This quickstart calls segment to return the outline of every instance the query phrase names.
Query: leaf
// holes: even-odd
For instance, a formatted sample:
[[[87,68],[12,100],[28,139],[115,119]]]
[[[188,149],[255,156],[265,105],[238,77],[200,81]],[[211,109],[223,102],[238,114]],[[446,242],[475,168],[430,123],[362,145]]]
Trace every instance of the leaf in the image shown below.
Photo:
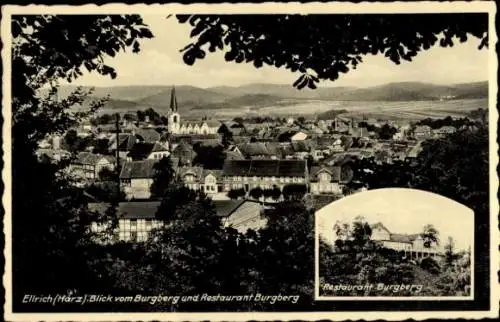
[[[318,87],[315,84],[315,82],[311,77],[308,81],[308,87],[311,89],[315,89]]]
[[[235,61],[237,63],[242,63],[244,60],[244,55],[240,53],[239,53],[236,58]]]
[[[253,65],[257,68],[261,68],[263,65],[262,60],[258,59],[255,59],[253,64],[255,64]]]
[[[192,53],[188,52],[184,54],[183,57],[184,62],[188,65],[191,66],[194,64],[195,60],[194,54],[193,56]]]
[[[233,50],[226,52],[225,56],[225,60],[228,61],[233,61],[236,57],[237,52]]]
[[[203,59],[204,58],[206,54],[205,51],[199,48],[197,48],[199,49],[195,51],[195,57],[201,59]]]
[[[133,51],[131,52],[135,53],[139,53],[140,49],[140,45],[138,41],[136,39],[133,44]]]
[[[293,83],[293,87],[297,87],[305,78],[306,76],[307,75],[303,74]]]
[[[140,37],[145,38],[154,38],[154,36],[150,29],[148,28],[140,28],[140,29],[139,33]]]
[[[308,80],[306,79],[300,83],[297,87],[299,90],[304,88],[308,83]]]

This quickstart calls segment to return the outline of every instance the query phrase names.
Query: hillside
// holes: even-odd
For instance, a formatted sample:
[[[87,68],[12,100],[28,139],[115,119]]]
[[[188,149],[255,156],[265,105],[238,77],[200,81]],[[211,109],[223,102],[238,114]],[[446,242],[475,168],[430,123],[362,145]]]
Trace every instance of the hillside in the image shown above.
[[[309,99],[322,100],[345,101],[416,101],[439,100],[440,98],[448,96],[453,96],[458,99],[467,99],[486,98],[488,93],[488,86],[487,82],[481,82],[450,85],[440,85],[418,82],[400,82],[398,83],[391,83],[367,88],[345,87],[320,87],[315,90],[308,89],[298,90],[289,85],[267,84],[252,84],[235,87],[228,86],[211,88],[211,90],[228,95],[240,95],[263,94],[293,99]]]
[[[457,100],[478,99],[488,98],[488,82],[482,82],[458,84],[444,86],[419,82],[400,82],[365,88],[347,87],[320,87],[315,90],[308,89],[298,90],[289,85],[271,84],[251,84],[240,86],[222,86],[205,89],[192,86],[176,86],[177,99],[180,111],[198,113],[202,110],[235,110],[264,112],[270,108],[277,112],[282,109],[287,113],[296,106],[311,104],[327,104],[331,102],[344,102],[349,105],[353,102],[385,102],[384,107],[389,102],[429,102],[453,99]],[[120,86],[118,87],[95,87],[92,97],[104,97],[109,95],[110,100],[103,109],[107,112],[120,112],[130,110],[153,108],[162,114],[168,110],[170,104],[171,86]],[[65,86],[60,89],[60,97],[68,95],[75,87]]]
[[[192,86],[176,86],[176,95],[180,111],[181,110],[188,110],[200,105],[219,103],[223,102],[230,98],[228,95],[222,94],[215,91],[203,89]],[[140,104],[146,106],[156,107],[160,109],[168,109],[170,105],[171,86],[157,93],[143,98],[137,101]]]
[[[244,95],[229,98],[224,101],[220,102],[210,103],[201,103],[193,108],[197,110],[210,109],[234,109],[243,108],[247,107],[252,109],[257,108],[261,108],[269,106],[279,106],[285,104],[291,105],[295,103],[298,99],[292,100],[274,95],[266,94],[242,94]]]

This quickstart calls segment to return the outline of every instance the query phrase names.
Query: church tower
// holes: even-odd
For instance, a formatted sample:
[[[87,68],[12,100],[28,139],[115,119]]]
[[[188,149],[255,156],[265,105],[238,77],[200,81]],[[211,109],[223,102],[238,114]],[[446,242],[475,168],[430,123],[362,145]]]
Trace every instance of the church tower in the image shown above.
[[[178,112],[178,107],[175,90],[175,85],[172,89],[171,93],[170,104],[170,109],[168,115],[168,132],[171,134],[178,134],[180,131],[180,115]]]

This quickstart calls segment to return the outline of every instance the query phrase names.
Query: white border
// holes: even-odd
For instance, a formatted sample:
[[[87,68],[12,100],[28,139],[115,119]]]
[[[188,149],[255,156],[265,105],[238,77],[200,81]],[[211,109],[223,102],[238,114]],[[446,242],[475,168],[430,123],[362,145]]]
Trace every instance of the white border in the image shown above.
[[[65,320],[82,321],[164,320],[177,321],[193,321],[210,319],[240,321],[255,320],[276,320],[363,319],[368,321],[382,319],[389,320],[441,318],[467,318],[472,319],[497,317],[499,308],[499,292],[497,273],[499,265],[498,248],[499,237],[498,222],[499,205],[497,200],[498,182],[496,171],[498,160],[496,137],[498,114],[496,107],[497,86],[496,75],[498,64],[495,49],[497,38],[494,25],[496,6],[493,1],[483,1],[463,2],[455,1],[442,3],[429,1],[423,2],[413,2],[371,3],[306,3],[220,4],[203,4],[135,5],[111,4],[100,6],[93,5],[75,6],[48,6],[44,5],[12,6],[2,6],[1,30],[3,43],[2,56],[4,69],[2,90],[4,94],[2,103],[4,116],[3,133],[4,168],[1,175],[6,189],[2,199],[5,210],[4,224],[5,242],[4,254],[6,263],[5,274],[3,280],[6,291],[5,312],[5,321],[28,321],[33,320],[58,321]],[[10,51],[12,45],[5,39],[10,39],[10,16],[14,14],[86,14],[139,13],[143,14],[214,13],[250,14],[255,13],[307,13],[311,14],[342,13],[451,13],[454,12],[489,12],[490,63],[489,101],[490,137],[490,204],[491,252],[490,261],[491,307],[489,311],[480,311],[384,312],[316,312],[240,313],[111,313],[59,314],[45,313],[41,314],[13,313],[11,306],[11,240],[7,236],[11,235],[11,189],[11,118],[10,82],[11,72]]]

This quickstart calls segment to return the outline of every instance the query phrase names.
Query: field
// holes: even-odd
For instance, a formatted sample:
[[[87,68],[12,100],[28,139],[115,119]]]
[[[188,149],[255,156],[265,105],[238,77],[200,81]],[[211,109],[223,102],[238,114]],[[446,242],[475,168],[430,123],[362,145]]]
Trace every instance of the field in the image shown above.
[[[458,117],[462,117],[472,110],[480,108],[487,109],[488,105],[487,99],[470,99],[466,100],[430,101],[387,102],[387,101],[368,102],[346,101],[329,101],[317,100],[303,101],[299,103],[295,102],[288,104],[281,104],[277,106],[268,106],[259,108],[253,107],[241,107],[237,109],[211,109],[209,114],[213,117],[231,117],[247,115],[267,115],[290,116],[299,115],[310,116],[330,110],[335,109],[339,110],[343,109],[351,111],[341,115],[347,117],[361,117],[397,120],[411,120],[427,118],[442,118],[447,116]],[[189,111],[190,115],[197,114],[204,115],[204,110]]]

